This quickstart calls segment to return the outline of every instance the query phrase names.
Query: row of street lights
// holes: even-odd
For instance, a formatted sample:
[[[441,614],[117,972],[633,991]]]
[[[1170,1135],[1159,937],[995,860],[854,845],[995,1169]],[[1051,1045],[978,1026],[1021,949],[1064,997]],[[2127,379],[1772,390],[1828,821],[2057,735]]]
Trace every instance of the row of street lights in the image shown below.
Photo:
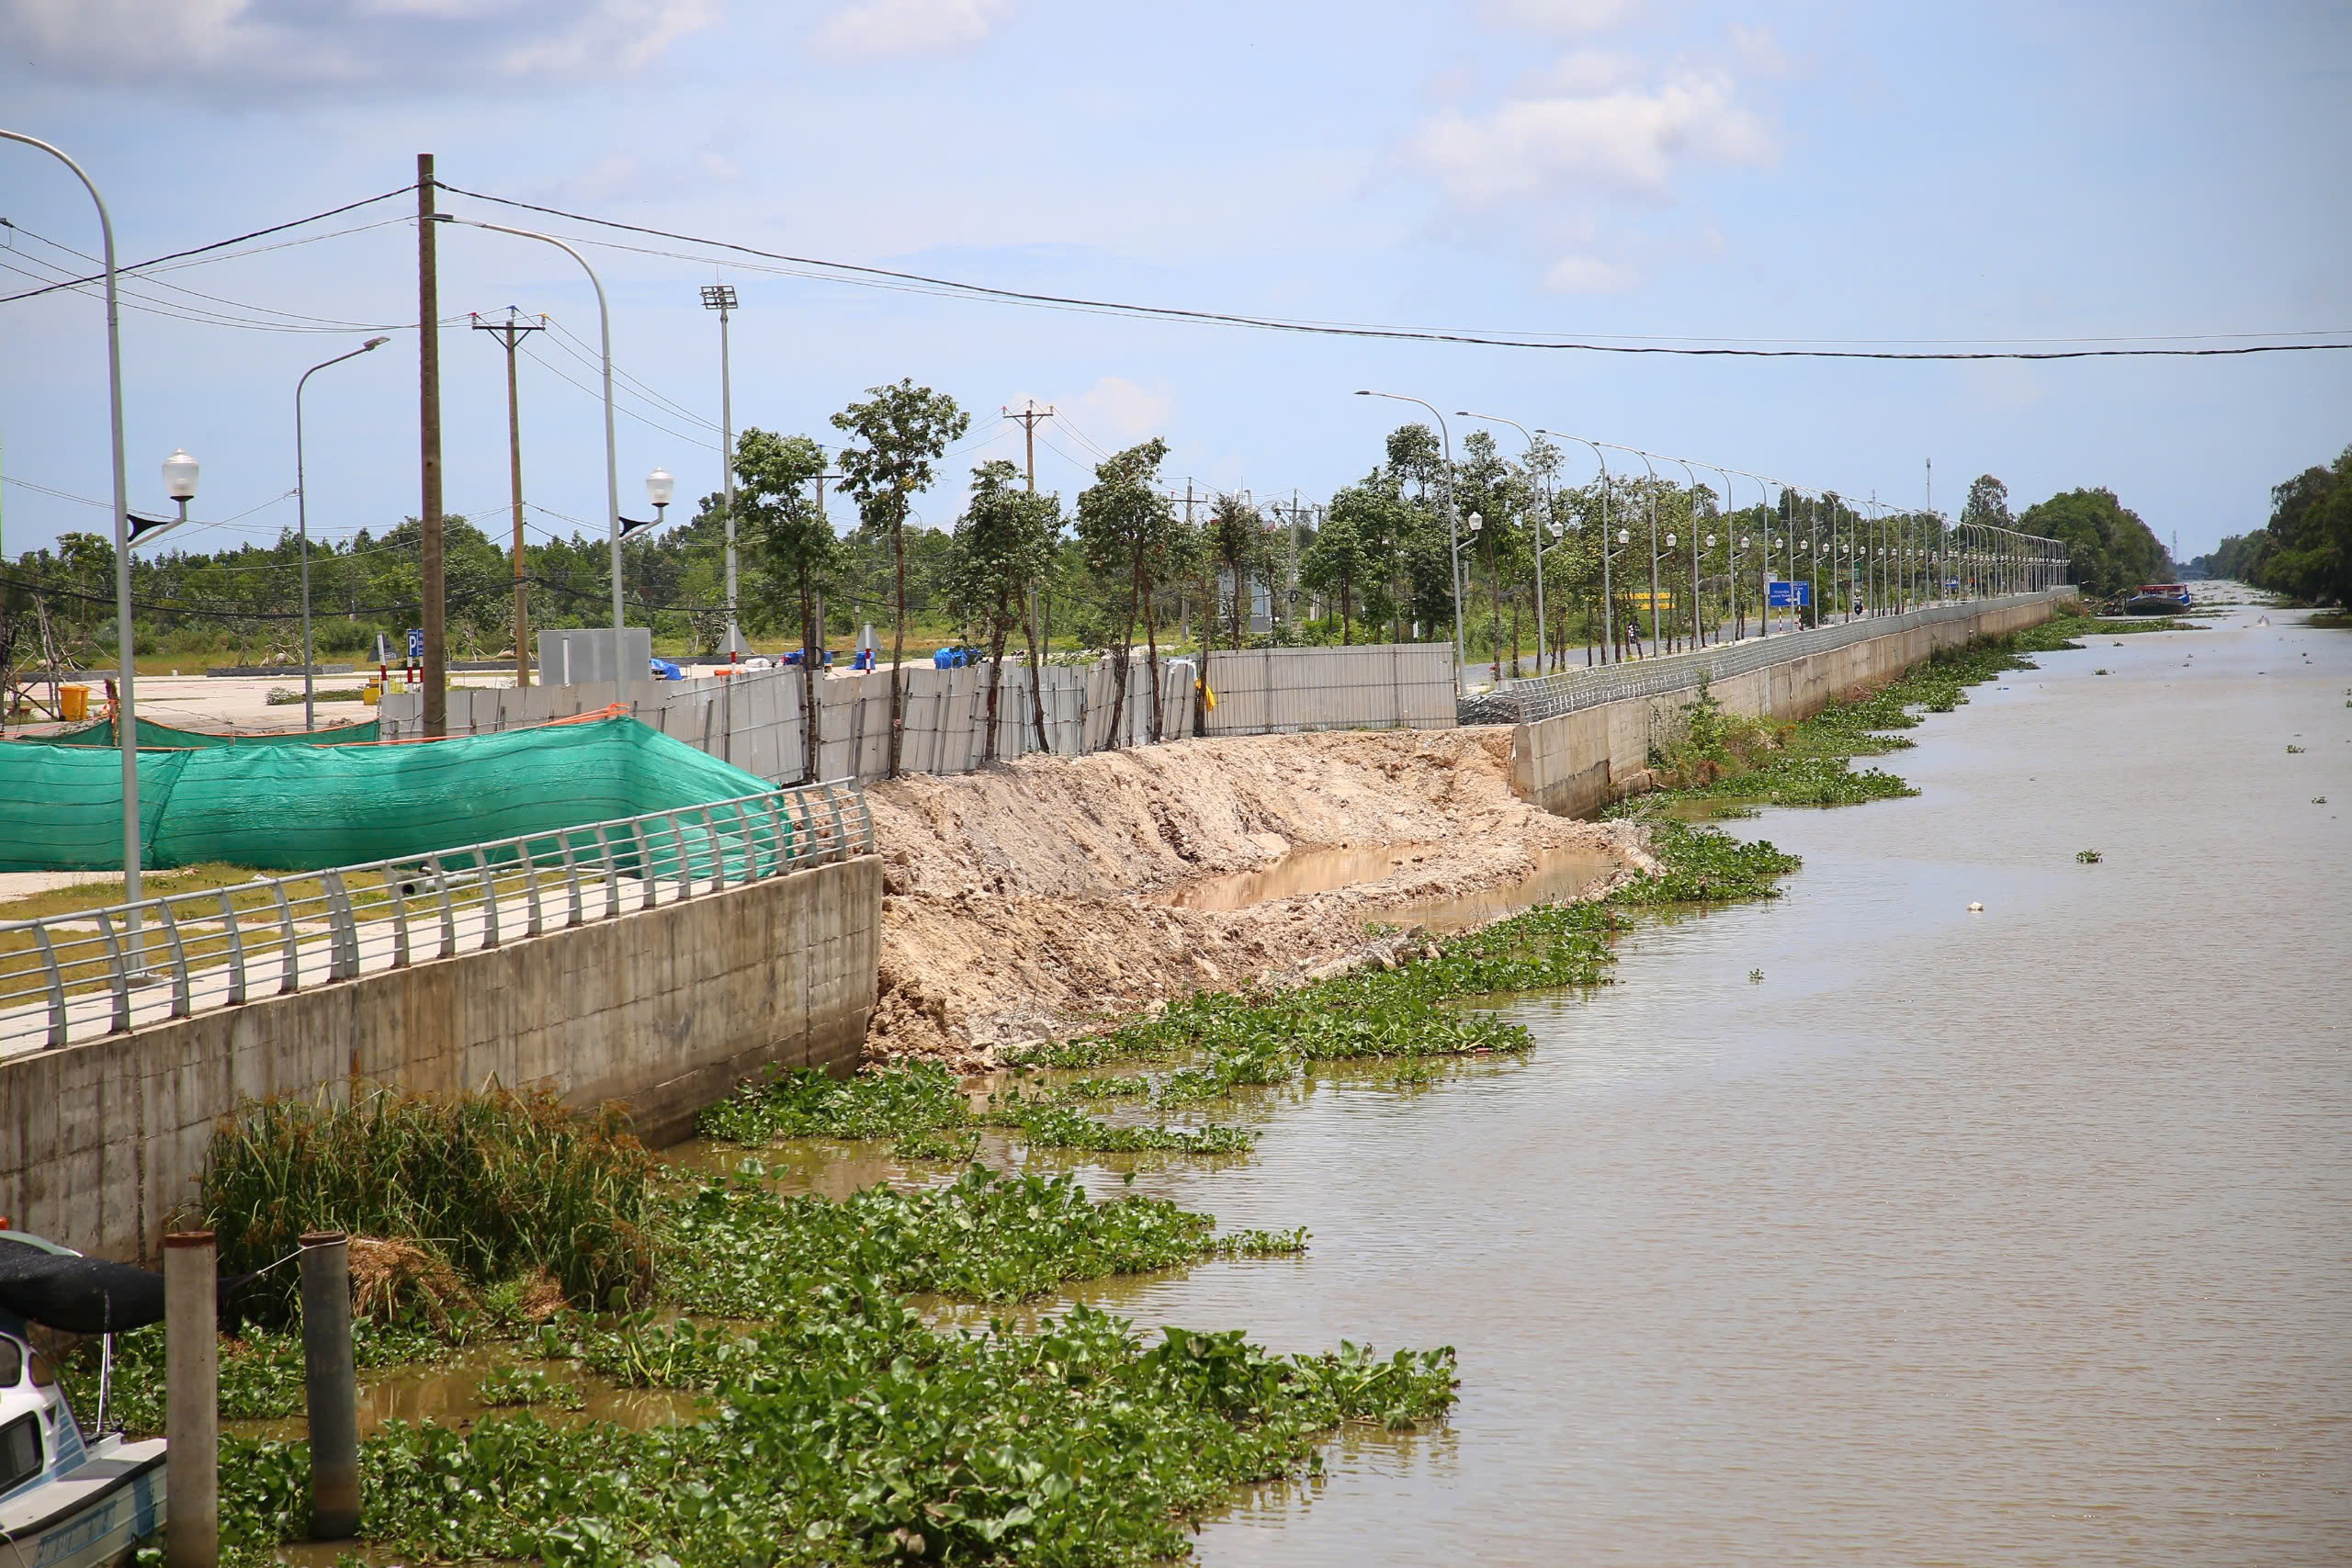
[[[1954,566],[1969,566],[1972,592],[1979,590],[1989,573],[1994,594],[2046,588],[2063,581],[2066,554],[2061,543],[1984,524],[1951,525],[1933,513],[1938,546],[1932,551],[1897,536],[1894,544],[1884,543],[1885,509],[1871,499],[1872,543],[1860,541],[1861,513],[1827,491],[1811,491],[1763,475],[1698,461],[1724,477],[1725,507],[1731,502],[1734,474],[1758,484],[1761,505],[1771,512],[1771,486],[1778,485],[1785,497],[1810,496],[1813,535],[1803,547],[1810,569],[1836,558],[1852,566],[1842,599],[1859,572],[1865,605],[1883,614],[1897,592],[1894,573],[1904,571],[1904,599],[1917,570],[1935,562],[1939,593],[1949,587]],[[1615,561],[1633,545],[1631,529],[1610,529],[1609,504],[1613,482],[1604,453],[1612,449],[1640,459],[1649,479],[1650,639],[1655,645],[1663,636],[1657,475],[1653,459],[1682,466],[1693,495],[1699,491],[1693,461],[1540,427],[1533,431],[1513,420],[1461,409],[1454,416],[1509,425],[1521,434],[1532,456],[1537,436],[1574,442],[1593,450],[1601,476],[1600,547],[1603,662],[1616,645],[1613,581]],[[1698,589],[1702,573],[1701,551],[1726,546],[1732,582],[1739,581],[1739,553],[1758,544],[1758,637],[1770,635],[1773,538],[1769,526],[1761,542],[1746,533],[1702,534],[1694,507],[1690,535],[1691,639],[1695,646],[1706,640]],[[1422,398],[1363,389],[1355,394],[1409,402],[1428,410],[1439,424],[1446,470],[1445,503],[1452,549],[1457,682],[1467,660],[1462,618],[1464,580],[1459,555],[1466,546],[1453,486],[1450,430],[1441,411]],[[1544,477],[1544,518],[1534,547],[1538,668],[1548,664],[1544,557],[1575,525],[1553,517],[1548,474]],[[1782,531],[1792,619],[1799,550],[1792,503]],[[1832,547],[1818,549],[1819,502],[1831,500]],[[1472,540],[1480,533],[1485,520],[1474,511],[1466,520]],[[1667,552],[1679,547],[1678,530],[1668,529],[1662,539]],[[1841,512],[1848,520],[1846,540],[1835,538]],[[1985,537],[1971,540],[1968,531],[1979,529]]]

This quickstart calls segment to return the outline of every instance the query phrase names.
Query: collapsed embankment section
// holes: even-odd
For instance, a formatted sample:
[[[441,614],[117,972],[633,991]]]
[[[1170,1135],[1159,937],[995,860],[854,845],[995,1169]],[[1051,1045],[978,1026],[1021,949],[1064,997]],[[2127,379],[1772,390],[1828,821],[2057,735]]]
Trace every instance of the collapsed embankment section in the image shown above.
[[[1511,773],[1513,788],[1525,799],[1549,811],[1584,817],[1646,786],[1650,755],[1682,733],[1700,694],[1694,687],[1667,694],[1608,702],[1513,728]],[[1976,613],[1919,622],[1828,649],[1804,653],[1713,682],[1708,694],[1725,711],[1792,721],[1810,717],[1838,697],[1882,687],[1942,649],[1982,638],[2004,637],[2047,621],[2057,611],[2055,599],[2041,597],[1990,605]]]
[[[1292,983],[1379,951],[1378,924],[1402,908],[1519,882],[1534,873],[1545,850],[1610,850],[1621,863],[1644,864],[1639,829],[1553,817],[1513,794],[1509,729],[1496,727],[1432,732],[1385,731],[1198,739],[1072,759],[1033,757],[976,775],[907,778],[868,789],[885,877],[877,993],[868,1055],[931,1055],[976,1067],[991,1060],[996,1047],[1069,1032],[1201,987]],[[1225,911],[1171,907],[1170,894],[1206,877],[1266,868],[1297,848],[1386,846],[1388,875]]]

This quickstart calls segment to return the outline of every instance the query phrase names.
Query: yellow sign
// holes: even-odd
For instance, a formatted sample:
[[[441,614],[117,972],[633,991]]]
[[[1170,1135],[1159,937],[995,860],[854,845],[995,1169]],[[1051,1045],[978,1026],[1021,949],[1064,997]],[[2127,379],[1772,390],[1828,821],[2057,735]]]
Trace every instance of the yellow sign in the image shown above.
[[[1676,596],[1671,591],[1662,591],[1654,596],[1650,592],[1645,590],[1630,593],[1628,597],[1635,606],[1645,609],[1652,608],[1654,604],[1658,609],[1671,609],[1675,604]]]

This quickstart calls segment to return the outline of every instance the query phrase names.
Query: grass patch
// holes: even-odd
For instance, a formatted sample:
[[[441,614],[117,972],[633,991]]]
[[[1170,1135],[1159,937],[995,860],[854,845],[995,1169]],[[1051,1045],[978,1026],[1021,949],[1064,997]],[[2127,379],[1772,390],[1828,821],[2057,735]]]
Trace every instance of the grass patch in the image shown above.
[[[218,1236],[223,1274],[256,1270],[296,1251],[303,1232],[331,1230],[406,1243],[446,1266],[472,1293],[523,1276],[545,1274],[575,1303],[616,1308],[645,1298],[652,1280],[656,1162],[631,1134],[626,1111],[609,1104],[589,1111],[564,1106],[548,1090],[490,1093],[441,1101],[380,1089],[345,1108],[288,1099],[260,1102],[215,1134],[196,1202],[197,1217]],[[292,1314],[297,1285],[292,1269],[279,1269],[248,1290],[241,1303],[264,1322],[285,1322]],[[396,1314],[404,1303],[396,1291],[387,1304]]]

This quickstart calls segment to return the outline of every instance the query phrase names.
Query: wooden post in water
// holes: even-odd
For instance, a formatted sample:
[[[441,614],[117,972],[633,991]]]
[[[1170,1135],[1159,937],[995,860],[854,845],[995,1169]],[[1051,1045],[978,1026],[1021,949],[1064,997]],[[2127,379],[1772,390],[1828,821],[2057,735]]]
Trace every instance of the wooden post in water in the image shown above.
[[[299,1264],[306,1382],[306,1404],[311,1450],[312,1539],[322,1540],[346,1540],[357,1534],[360,1514],[355,1371],[347,1237],[342,1233],[314,1233],[302,1235]]]
[[[213,1232],[172,1233],[164,1237],[166,1355],[166,1503],[165,1561],[168,1568],[218,1568],[218,1386],[217,1258]]]

